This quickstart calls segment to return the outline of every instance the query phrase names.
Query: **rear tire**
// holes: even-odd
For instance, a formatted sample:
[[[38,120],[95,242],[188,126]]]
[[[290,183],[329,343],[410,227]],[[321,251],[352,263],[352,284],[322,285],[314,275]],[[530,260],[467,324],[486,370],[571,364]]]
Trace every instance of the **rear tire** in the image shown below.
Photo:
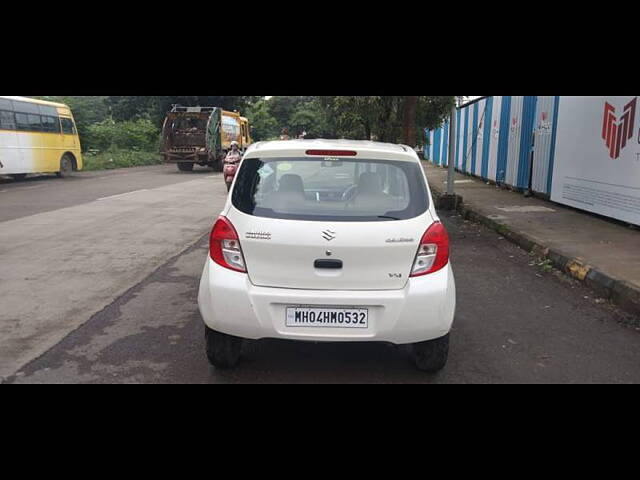
[[[27,175],[28,174],[12,174],[11,177],[16,181],[21,181],[25,179]]]
[[[235,367],[240,362],[243,339],[218,332],[211,329],[205,326],[206,353],[210,364],[218,368],[226,369]]]
[[[442,369],[446,365],[448,357],[450,333],[442,337],[424,342],[416,343],[411,345],[411,357],[416,367],[420,370],[426,372],[434,373]]]
[[[57,175],[61,178],[66,178],[70,176],[73,171],[73,161],[71,157],[67,154],[65,154],[60,161],[60,169]]]
[[[221,158],[213,158],[211,164],[212,169],[217,172],[222,172],[224,166],[223,157],[219,157]]]
[[[177,163],[178,168],[180,171],[189,172],[193,171],[194,167],[194,163],[190,163],[180,162],[181,163]]]

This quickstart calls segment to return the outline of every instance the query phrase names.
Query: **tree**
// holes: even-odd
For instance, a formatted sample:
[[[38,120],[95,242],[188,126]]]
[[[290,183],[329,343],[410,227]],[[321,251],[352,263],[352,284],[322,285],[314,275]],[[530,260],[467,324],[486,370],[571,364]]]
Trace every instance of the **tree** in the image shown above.
[[[404,134],[404,143],[408,145],[415,145],[416,112],[417,108],[418,96],[406,96],[404,99],[404,106],[403,104],[404,114],[403,128]]]
[[[394,96],[335,96],[333,97],[320,97],[320,101],[330,118],[334,119],[337,132],[340,136],[357,139],[374,139],[385,142],[399,143],[404,142],[413,146],[417,143],[415,139],[415,131],[438,126],[447,115],[454,100],[453,96],[420,96],[416,97]]]
[[[257,141],[268,140],[278,136],[279,132],[280,132],[277,120],[270,114],[266,100],[261,100],[250,106],[247,112],[247,116],[250,123],[252,140]]]
[[[315,99],[315,97],[309,96],[272,96],[267,102],[270,114],[276,119],[280,128],[291,128],[290,122],[295,112],[303,106],[312,103]]]
[[[220,107],[226,110],[237,110],[244,114],[250,104],[261,98],[256,96],[109,96],[106,100],[115,121],[134,120],[140,118],[149,118],[159,126],[174,103],[186,106],[211,106]]]

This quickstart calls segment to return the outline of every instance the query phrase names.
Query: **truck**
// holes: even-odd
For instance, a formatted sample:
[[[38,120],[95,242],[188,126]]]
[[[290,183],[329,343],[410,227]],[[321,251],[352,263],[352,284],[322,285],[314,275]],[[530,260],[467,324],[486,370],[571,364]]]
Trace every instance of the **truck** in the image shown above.
[[[217,107],[210,107],[173,105],[165,119],[162,130],[161,153],[165,163],[176,164],[180,171],[192,171],[196,164],[210,167],[217,171],[222,171],[224,159],[233,141],[238,142],[240,149],[244,151],[252,142],[250,135],[250,127],[248,119],[242,116],[236,111],[227,111]]]

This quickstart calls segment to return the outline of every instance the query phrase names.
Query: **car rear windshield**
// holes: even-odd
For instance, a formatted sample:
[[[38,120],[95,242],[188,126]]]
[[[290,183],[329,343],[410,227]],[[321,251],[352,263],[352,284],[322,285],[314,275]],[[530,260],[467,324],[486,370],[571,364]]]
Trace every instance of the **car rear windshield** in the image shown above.
[[[246,214],[262,217],[284,219],[338,221],[382,221],[411,219],[422,214],[428,209],[428,197],[423,175],[417,163],[403,161],[323,158],[283,158],[265,159],[249,158],[242,162],[232,196],[232,202],[235,207]]]

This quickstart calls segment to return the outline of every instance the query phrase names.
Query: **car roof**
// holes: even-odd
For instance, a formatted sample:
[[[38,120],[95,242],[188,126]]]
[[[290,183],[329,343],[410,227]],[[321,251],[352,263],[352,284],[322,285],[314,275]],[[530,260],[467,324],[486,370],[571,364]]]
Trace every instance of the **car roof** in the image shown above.
[[[250,146],[247,150],[245,157],[254,157],[305,156],[306,150],[356,150],[360,158],[378,158],[420,161],[413,149],[405,145],[370,141],[341,139],[337,140],[321,139],[311,140],[290,140],[258,142]],[[331,155],[339,157],[341,155]]]

